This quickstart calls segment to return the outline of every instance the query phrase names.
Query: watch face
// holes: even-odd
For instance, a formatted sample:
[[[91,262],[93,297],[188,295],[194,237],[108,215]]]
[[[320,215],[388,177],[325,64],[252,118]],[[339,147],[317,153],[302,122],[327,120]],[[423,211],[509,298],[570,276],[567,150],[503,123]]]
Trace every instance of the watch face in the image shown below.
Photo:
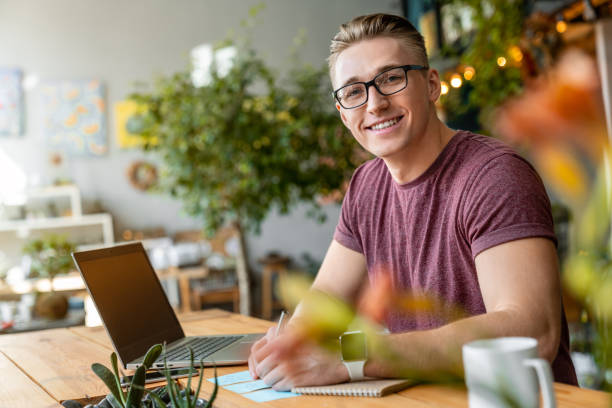
[[[364,332],[353,332],[343,334],[340,339],[342,356],[343,361],[361,361],[366,360],[367,356],[366,340]]]

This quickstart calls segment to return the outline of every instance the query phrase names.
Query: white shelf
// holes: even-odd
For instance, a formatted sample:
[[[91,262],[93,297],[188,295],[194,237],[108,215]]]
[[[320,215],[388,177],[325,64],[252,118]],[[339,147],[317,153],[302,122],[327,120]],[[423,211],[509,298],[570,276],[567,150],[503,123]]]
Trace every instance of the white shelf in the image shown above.
[[[112,218],[109,214],[101,213],[97,214],[85,215],[70,217],[44,218],[36,219],[38,218],[23,220],[0,221],[0,232],[15,231],[18,235],[25,236],[29,235],[29,231],[38,230],[77,227],[81,226],[102,225],[103,238],[104,244],[113,244],[113,239]]]
[[[68,199],[70,204],[69,210],[70,216],[54,217],[32,217],[23,219],[7,220],[0,220],[0,259],[4,258],[5,263],[16,266],[20,264],[24,245],[29,241],[42,238],[50,233],[65,236],[78,247],[85,246],[105,246],[112,245],[114,241],[112,218],[110,214],[103,213],[82,215],[81,195],[78,187],[74,185],[64,185],[26,190],[25,195],[24,206],[34,202],[54,201],[58,198]],[[37,214],[36,210],[32,214]]]
[[[72,291],[83,290],[85,289],[85,285],[80,274],[77,272],[64,275],[56,276],[53,281],[53,291]],[[11,288],[14,293],[21,294],[30,293],[34,291],[43,292],[49,292],[51,288],[51,281],[47,278],[40,278],[42,279],[26,280],[14,285]]]
[[[28,190],[25,195],[29,198],[50,198],[66,196],[70,199],[70,201],[72,216],[81,216],[82,212],[80,192],[76,186],[72,185],[67,185],[63,186],[53,186],[42,188]]]

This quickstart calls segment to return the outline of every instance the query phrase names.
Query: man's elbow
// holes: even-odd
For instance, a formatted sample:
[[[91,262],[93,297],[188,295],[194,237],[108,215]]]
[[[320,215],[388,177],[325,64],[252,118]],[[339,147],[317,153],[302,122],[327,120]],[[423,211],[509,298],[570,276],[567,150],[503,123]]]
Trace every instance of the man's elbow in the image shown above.
[[[543,358],[552,363],[557,356],[560,343],[561,335],[561,328],[559,323],[555,324],[550,324],[537,336],[539,353],[541,358]]]

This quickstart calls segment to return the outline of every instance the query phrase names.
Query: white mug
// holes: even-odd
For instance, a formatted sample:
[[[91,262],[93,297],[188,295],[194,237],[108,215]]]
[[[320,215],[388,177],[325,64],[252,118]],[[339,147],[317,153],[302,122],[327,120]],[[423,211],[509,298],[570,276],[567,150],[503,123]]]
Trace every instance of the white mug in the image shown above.
[[[468,389],[469,407],[474,408],[511,407],[534,408],[539,407],[539,396],[538,387],[542,392],[543,408],[555,408],[556,404],[553,386],[552,372],[548,361],[537,357],[537,340],[529,337],[502,337],[502,338],[479,340],[470,342],[464,345],[462,349],[466,385]]]

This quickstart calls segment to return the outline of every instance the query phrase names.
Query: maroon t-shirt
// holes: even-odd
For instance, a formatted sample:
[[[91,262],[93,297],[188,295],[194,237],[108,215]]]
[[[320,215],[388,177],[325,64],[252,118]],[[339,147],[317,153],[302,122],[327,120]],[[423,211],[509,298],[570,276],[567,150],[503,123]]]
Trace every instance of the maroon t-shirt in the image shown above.
[[[464,131],[458,131],[429,168],[418,178],[401,186],[395,182],[382,159],[376,158],[360,166],[355,172],[344,200],[334,239],[344,246],[365,255],[370,281],[375,281],[378,273],[390,273],[395,288],[440,299],[449,305],[457,306],[469,315],[478,315],[486,312],[477,277],[474,258],[484,250],[509,241],[531,237],[544,237],[556,242],[549,200],[541,180],[532,166],[509,147],[498,140]],[[408,314],[399,311],[389,314],[387,324],[392,332],[432,329],[449,322],[446,315],[422,313]],[[559,352],[552,366],[556,381],[577,384],[576,376],[569,354],[569,337],[565,315],[562,310],[562,331]]]

